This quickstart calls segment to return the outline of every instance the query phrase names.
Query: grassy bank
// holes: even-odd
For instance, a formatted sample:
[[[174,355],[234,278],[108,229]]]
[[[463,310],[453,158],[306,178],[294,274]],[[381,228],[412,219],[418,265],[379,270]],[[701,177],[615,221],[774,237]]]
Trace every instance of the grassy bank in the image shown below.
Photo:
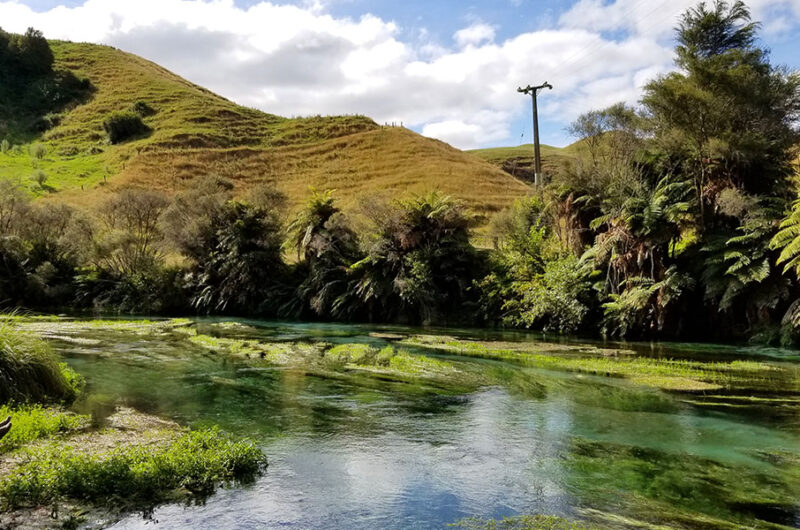
[[[0,417],[4,419],[10,416],[13,427],[9,433],[0,440],[0,455],[40,439],[49,438],[56,435],[73,432],[88,427],[90,422],[90,417],[82,415],[73,414],[59,409],[47,408],[37,405],[32,405],[17,407],[2,405],[0,409]]]
[[[37,406],[25,406],[18,408],[2,407],[0,413],[11,415],[14,428],[0,446],[0,527],[38,527],[80,522],[82,518],[74,515],[92,512],[92,516],[111,522],[127,512],[152,507],[161,502],[201,499],[213,493],[219,485],[251,481],[266,465],[266,458],[252,441],[234,439],[216,428],[193,431],[184,430],[174,423],[128,409],[120,409],[96,427],[89,417]],[[43,513],[40,506],[53,507]],[[60,514],[53,519],[50,512]]]
[[[266,462],[262,453],[252,442],[234,440],[216,429],[185,432],[172,440],[156,443],[130,443],[105,451],[87,451],[85,445],[71,443],[69,439],[37,445],[20,450],[15,456],[19,462],[12,471],[0,480],[0,496],[5,510],[72,500],[88,501],[95,504],[121,498],[132,506],[211,494],[219,483],[225,483],[254,477]]]
[[[38,338],[13,326],[8,322],[0,321],[0,404],[12,401],[23,402],[43,402],[66,401],[75,398],[83,383],[82,378],[67,366],[59,361],[45,342]]]
[[[78,524],[86,511],[99,511],[109,523],[126,511],[146,508],[165,501],[200,498],[211,494],[219,484],[252,480],[267,463],[263,454],[250,440],[236,440],[216,429],[188,431],[173,423],[127,409],[118,410],[108,418],[94,418],[57,408],[52,404],[75,399],[83,384],[81,377],[57,359],[46,342],[30,331],[19,328],[27,320],[16,317],[0,321],[0,419],[11,418],[12,428],[0,442],[0,528],[47,527]],[[91,329],[106,329],[115,333],[167,333],[186,324],[180,320],[163,322],[92,322]],[[68,326],[56,333],[53,321],[29,320],[41,335],[62,340],[81,340],[68,335],[75,329]]]

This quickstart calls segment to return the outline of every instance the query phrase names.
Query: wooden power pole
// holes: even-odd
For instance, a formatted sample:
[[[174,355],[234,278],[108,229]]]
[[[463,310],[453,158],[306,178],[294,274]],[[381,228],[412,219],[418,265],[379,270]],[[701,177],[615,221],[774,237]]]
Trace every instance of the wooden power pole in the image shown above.
[[[533,86],[529,85],[524,88],[518,88],[518,92],[532,96],[533,118],[534,146],[534,179],[536,187],[542,185],[542,178],[540,145],[538,123],[538,114],[537,95],[539,91],[545,88],[552,90],[553,86],[546,82],[538,86]]]

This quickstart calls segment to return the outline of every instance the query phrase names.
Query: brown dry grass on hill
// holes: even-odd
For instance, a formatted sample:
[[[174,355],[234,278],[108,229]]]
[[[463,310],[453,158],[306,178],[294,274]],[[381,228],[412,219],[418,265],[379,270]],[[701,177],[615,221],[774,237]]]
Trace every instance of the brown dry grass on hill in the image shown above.
[[[97,90],[90,101],[65,113],[59,124],[38,140],[47,147],[47,156],[33,163],[23,145],[22,154],[0,155],[0,174],[29,180],[33,170],[45,170],[52,195],[88,208],[104,198],[107,192],[125,186],[138,186],[173,191],[183,188],[192,177],[209,174],[233,179],[240,194],[256,183],[272,182],[288,196],[290,206],[295,207],[307,198],[310,186],[320,189],[334,188],[345,210],[354,208],[363,196],[384,193],[394,197],[437,190],[463,200],[481,220],[528,192],[528,186],[486,162],[444,144],[401,128],[381,127],[364,116],[286,118],[239,106],[142,58],[105,46],[52,41],[58,68],[67,68],[89,79]],[[153,133],[118,145],[109,145],[103,131],[102,121],[112,112],[129,109],[140,100],[156,111],[143,119]],[[33,193],[48,194],[32,185]]]
[[[426,193],[435,190],[461,199],[482,220],[527,192],[527,186],[488,164],[478,163],[470,156],[441,142],[425,138],[405,129],[388,127],[306,145],[269,148],[204,149],[157,151],[144,152],[128,165],[112,187],[131,186],[170,190],[180,187],[197,175],[222,175],[232,179],[240,190],[245,190],[254,184],[271,183],[286,194],[293,209],[303,202],[309,193],[309,187],[336,189],[338,198],[345,209],[353,209],[363,197],[379,193],[401,196]]]

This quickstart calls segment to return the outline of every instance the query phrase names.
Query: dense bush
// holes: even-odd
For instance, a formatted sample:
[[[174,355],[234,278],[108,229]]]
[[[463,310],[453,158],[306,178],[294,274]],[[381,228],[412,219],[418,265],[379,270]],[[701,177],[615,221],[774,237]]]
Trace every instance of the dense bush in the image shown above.
[[[149,132],[150,128],[145,124],[140,115],[132,111],[119,111],[113,113],[106,118],[103,123],[103,127],[108,136],[109,140],[112,144],[117,144],[145,134]]]
[[[6,33],[0,28],[0,77],[3,81],[0,85],[0,135],[7,136],[14,141],[27,141],[57,124],[60,118],[60,111],[86,98],[92,92],[92,85],[88,80],[79,78],[69,71],[53,70],[54,58],[47,41],[41,33],[31,28],[25,34],[19,35]]]

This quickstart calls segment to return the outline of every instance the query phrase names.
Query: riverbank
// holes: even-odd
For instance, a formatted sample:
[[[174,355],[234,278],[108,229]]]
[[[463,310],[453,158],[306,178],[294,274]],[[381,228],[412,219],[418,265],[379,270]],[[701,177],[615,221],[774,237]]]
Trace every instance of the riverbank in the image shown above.
[[[69,528],[79,526],[102,527],[132,511],[146,511],[163,502],[200,500],[213,493],[220,485],[251,480],[267,465],[263,453],[250,440],[236,440],[217,429],[187,430],[175,423],[128,408],[113,407],[104,414],[78,414],[62,407],[77,398],[84,380],[74,371],[59,361],[48,345],[33,332],[23,330],[8,320],[0,323],[0,373],[4,377],[0,416],[11,418],[11,429],[0,441],[0,528]]]
[[[707,345],[555,342],[478,330],[439,330],[223,319],[101,320],[42,318],[14,322],[20,329],[44,339],[87,379],[87,391],[73,408],[81,413],[127,405],[201,429],[217,425],[241,438],[253,438],[270,456],[270,470],[251,487],[219,490],[201,506],[167,500],[152,513],[165,527],[198,526],[259,528],[280,526],[317,527],[332,524],[353,528],[443,527],[470,517],[475,528],[528,528],[535,523],[582,527],[631,528],[664,525],[717,528],[787,526],[799,512],[794,502],[800,489],[796,432],[800,395],[793,353]],[[139,528],[142,514],[131,514],[120,521],[120,528]],[[656,385],[658,378],[683,384]]]

